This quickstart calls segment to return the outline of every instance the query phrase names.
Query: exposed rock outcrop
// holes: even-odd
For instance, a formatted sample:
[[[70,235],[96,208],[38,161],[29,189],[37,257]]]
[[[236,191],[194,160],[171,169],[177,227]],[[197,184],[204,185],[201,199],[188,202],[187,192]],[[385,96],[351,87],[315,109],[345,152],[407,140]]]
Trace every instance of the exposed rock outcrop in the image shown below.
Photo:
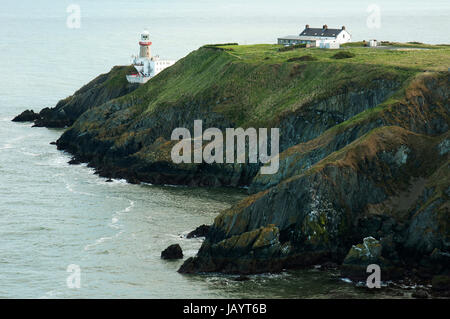
[[[100,75],[77,91],[72,95],[58,102],[56,106],[52,108],[44,108],[38,113],[26,110],[12,121],[34,121],[34,126],[41,127],[58,128],[62,128],[71,126],[79,116],[89,109],[99,106],[111,100],[127,94],[138,88],[138,84],[131,84],[127,82],[125,75],[133,71],[133,66],[115,66],[110,72]]]
[[[181,248],[179,244],[175,244],[171,245],[163,251],[161,253],[161,258],[163,259],[167,259],[171,260],[176,259],[182,259],[183,257],[183,253]]]
[[[32,110],[26,110],[12,120],[14,122],[32,122],[35,120],[40,118],[40,115],[36,113]]]
[[[191,232],[187,234],[186,238],[207,237],[206,236],[210,229],[210,225],[201,225]]]
[[[432,280],[432,291],[434,295],[446,297],[450,297],[450,275],[446,274],[448,275],[438,275],[433,277]]]
[[[235,273],[247,273],[275,271],[285,268],[316,264],[325,259],[342,262],[352,244],[356,243],[369,236],[376,236],[386,243],[386,257],[397,266],[407,262],[412,266],[421,266],[431,271],[441,271],[447,267],[445,263],[437,263],[433,256],[433,249],[448,251],[448,196],[440,192],[448,192],[450,179],[443,180],[436,177],[449,175],[448,155],[440,155],[439,147],[448,137],[448,133],[435,137],[421,135],[396,127],[382,127],[371,132],[314,165],[302,174],[290,178],[270,189],[253,195],[217,217],[197,257],[189,260],[180,268],[180,272],[215,271]],[[252,238],[257,238],[262,229],[273,234],[268,244],[261,252],[254,248]]]
[[[280,168],[276,174],[268,175],[257,174],[249,187],[249,192],[254,193],[271,187],[290,177],[300,174],[325,157],[349,144],[377,127],[394,125],[402,127],[414,132],[429,135],[438,135],[448,131],[450,122],[448,110],[449,106],[450,91],[441,89],[449,85],[448,76],[444,75],[425,74],[417,77],[407,86],[404,100],[381,104],[376,109],[363,112],[356,118],[329,129],[318,137],[288,148],[280,154]],[[444,141],[441,150],[448,152],[449,145]]]
[[[382,251],[383,247],[380,241],[372,237],[367,237],[363,239],[363,244],[353,245],[346,256],[340,268],[342,276],[350,278],[354,280],[365,281],[368,275],[367,272],[368,265],[376,265],[380,267],[382,281],[401,278],[402,272],[398,267],[394,267],[391,262],[382,256]]]

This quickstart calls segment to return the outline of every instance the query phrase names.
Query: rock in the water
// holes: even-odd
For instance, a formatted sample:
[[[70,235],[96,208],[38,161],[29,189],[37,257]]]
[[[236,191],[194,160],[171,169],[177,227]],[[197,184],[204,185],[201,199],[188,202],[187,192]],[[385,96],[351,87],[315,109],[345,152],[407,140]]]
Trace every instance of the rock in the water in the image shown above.
[[[367,237],[363,239],[363,244],[354,245],[350,250],[344,260],[343,264],[355,264],[367,266],[367,265],[378,262],[381,256],[382,249],[381,242],[372,237]]]
[[[248,281],[251,279],[247,276],[241,275],[240,276],[235,278],[234,281],[238,281],[239,282],[244,281]]]
[[[26,110],[20,114],[13,119],[12,121],[17,122],[32,122],[35,120],[40,118],[40,115],[32,110]]]
[[[75,158],[72,158],[68,163],[68,164],[73,165],[77,165],[81,164],[81,162]]]
[[[425,299],[429,297],[429,296],[426,290],[422,289],[419,289],[417,290],[412,293],[412,297],[420,299]]]
[[[163,251],[162,250],[161,257],[163,259],[182,259],[183,257],[183,253],[181,248],[179,244],[174,244],[170,246]]]
[[[220,271],[224,273],[245,275],[249,274],[269,272],[279,272],[283,269],[283,264],[281,259],[286,249],[280,244],[279,237],[279,229],[273,225],[269,225],[253,231],[245,233],[239,236],[234,236],[219,242],[216,244],[203,247],[205,255],[190,258],[177,270],[181,273],[186,273],[203,272]],[[219,256],[214,259],[209,257],[214,255]]]
[[[432,288],[433,294],[435,294],[441,296],[449,297],[450,295],[450,276],[444,275],[437,275],[432,278]]]
[[[198,227],[193,231],[191,232],[185,237],[189,238],[204,237],[208,234],[210,227],[209,225],[202,225]]]
[[[326,262],[321,265],[320,265],[319,269],[327,271],[330,270],[334,270],[340,267],[339,266],[337,263],[336,263],[329,261],[327,262]]]
[[[382,251],[382,247],[381,242],[372,237],[365,237],[362,244],[354,245],[352,247],[345,258],[341,267],[341,271],[343,276],[356,280],[364,280],[369,275],[367,272],[367,266],[371,264],[378,264],[381,268],[386,265],[386,262],[381,255]]]

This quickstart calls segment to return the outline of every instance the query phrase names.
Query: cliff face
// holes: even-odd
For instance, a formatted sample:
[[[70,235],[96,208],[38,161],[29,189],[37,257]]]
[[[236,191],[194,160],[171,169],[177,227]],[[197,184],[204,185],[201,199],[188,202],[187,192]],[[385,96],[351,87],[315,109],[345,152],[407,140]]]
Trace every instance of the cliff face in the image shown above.
[[[12,121],[34,121],[34,126],[41,127],[63,128],[71,126],[79,116],[89,109],[102,105],[106,102],[129,93],[139,87],[135,84],[129,84],[126,79],[125,75],[132,73],[134,68],[129,66],[116,66],[109,72],[99,76],[87,84],[70,96],[58,102],[56,106],[52,108],[44,108],[38,114],[28,110],[19,115]]]
[[[217,217],[197,257],[189,260],[181,267],[180,272],[208,272],[247,273],[277,271],[283,269],[314,264],[329,260],[341,262],[352,245],[369,236],[381,239],[385,255],[393,264],[400,265],[409,260],[411,265],[435,268],[440,271],[448,266],[448,226],[449,165],[447,145],[449,141],[447,133],[434,138],[416,134],[398,127],[390,126],[377,129],[357,140],[340,151],[325,158],[304,173],[285,180],[276,186],[250,197]]]
[[[218,216],[197,256],[186,261],[179,272],[209,272],[248,273],[275,271],[319,263],[330,260],[341,263],[352,245],[361,242],[363,238],[372,237],[381,240],[382,252],[379,262],[390,275],[396,274],[396,267],[419,267],[425,273],[448,272],[449,255],[449,197],[450,193],[449,164],[449,74],[422,74],[410,81],[398,97],[394,97],[378,107],[327,131],[316,139],[290,147],[280,154],[280,171],[274,175],[256,175],[250,189],[254,194]],[[366,269],[344,264],[343,271],[363,278]]]
[[[444,75],[435,76],[437,74],[424,73],[405,84],[405,88],[401,90],[391,99],[379,104],[376,109],[362,112],[350,121],[335,126],[318,137],[290,147],[280,154],[280,168],[277,174],[265,175],[257,174],[250,185],[250,194],[272,187],[287,178],[300,174],[322,159],[352,142],[375,128],[385,126],[399,126],[414,132],[429,135],[437,135],[447,132],[449,127],[448,101],[450,92],[444,88],[448,87],[448,78]]]

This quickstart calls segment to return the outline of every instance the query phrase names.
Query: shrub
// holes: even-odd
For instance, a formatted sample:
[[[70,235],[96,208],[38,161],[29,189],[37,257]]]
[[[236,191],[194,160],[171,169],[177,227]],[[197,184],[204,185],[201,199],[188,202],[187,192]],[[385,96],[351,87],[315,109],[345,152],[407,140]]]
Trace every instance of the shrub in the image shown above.
[[[279,48],[278,51],[281,52],[291,51],[298,48],[305,48],[306,46],[306,44],[294,44],[296,45],[287,46]]]
[[[221,51],[233,51],[233,49],[231,48],[223,48],[220,46],[231,46],[238,45],[238,43],[226,43],[222,44],[208,44],[203,46],[202,48],[206,48]]]
[[[342,59],[351,58],[355,57],[355,54],[348,51],[341,51],[332,56],[331,58],[338,59]]]
[[[312,56],[313,55],[303,55],[305,56],[298,57],[294,57],[287,60],[287,62],[305,61],[317,61],[317,58]]]

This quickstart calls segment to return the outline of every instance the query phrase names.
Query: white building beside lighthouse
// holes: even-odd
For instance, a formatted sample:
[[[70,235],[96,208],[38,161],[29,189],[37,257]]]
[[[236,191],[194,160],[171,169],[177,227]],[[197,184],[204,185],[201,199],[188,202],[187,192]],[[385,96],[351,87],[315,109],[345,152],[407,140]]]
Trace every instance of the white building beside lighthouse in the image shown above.
[[[327,48],[332,49],[341,47],[340,45],[351,41],[351,34],[347,30],[345,26],[343,26],[339,29],[335,29],[329,28],[326,24],[321,28],[312,28],[307,24],[302,32],[298,35],[286,36],[278,39],[278,44],[287,46],[299,44],[304,44],[308,47],[314,47]]]
[[[151,48],[152,43],[150,40],[150,36],[149,32],[145,30],[141,34],[139,43],[140,49],[139,56],[133,56],[133,64],[137,72],[137,73],[126,76],[129,83],[146,83],[150,79],[155,76],[166,68],[174,64],[177,61],[171,60],[163,60],[158,57],[160,56],[151,56]]]

